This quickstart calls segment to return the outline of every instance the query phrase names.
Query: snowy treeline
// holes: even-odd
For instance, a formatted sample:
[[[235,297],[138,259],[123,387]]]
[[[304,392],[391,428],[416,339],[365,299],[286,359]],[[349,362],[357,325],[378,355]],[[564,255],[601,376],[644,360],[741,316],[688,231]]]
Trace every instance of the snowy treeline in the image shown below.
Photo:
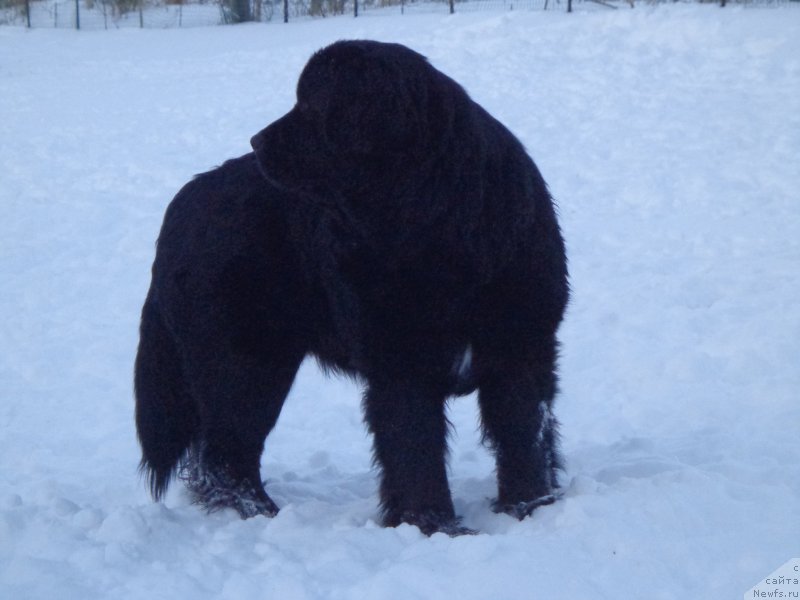
[[[33,27],[75,28],[87,29],[133,27],[152,28],[203,26],[251,21],[271,22],[340,15],[351,15],[388,8],[402,14],[406,12],[436,12],[444,14],[450,12],[536,10],[570,11],[574,8],[630,8],[671,2],[675,0],[0,0],[0,24],[12,24]],[[743,6],[773,6],[791,4],[800,5],[800,0],[688,0],[702,3],[733,4]]]

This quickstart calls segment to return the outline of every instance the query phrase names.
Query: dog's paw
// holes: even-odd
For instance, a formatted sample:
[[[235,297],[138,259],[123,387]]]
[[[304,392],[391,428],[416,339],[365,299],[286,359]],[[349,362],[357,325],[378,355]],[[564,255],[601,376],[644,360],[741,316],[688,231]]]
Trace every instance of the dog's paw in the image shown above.
[[[526,517],[531,515],[536,508],[552,504],[562,497],[563,493],[552,493],[540,497],[530,501],[524,501],[512,504],[500,502],[499,500],[495,500],[492,504],[492,510],[496,513],[504,513],[516,518],[521,521]]]
[[[402,523],[406,523],[418,527],[423,534],[427,536],[431,536],[435,533],[443,533],[451,537],[456,537],[464,535],[476,535],[478,532],[462,525],[460,517],[455,517],[433,511],[424,511],[420,512],[412,511],[403,512],[398,520]]]
[[[228,508],[235,510],[243,520],[260,515],[272,518],[278,514],[279,508],[265,492],[262,485],[255,485],[248,481],[236,481],[226,473],[224,469],[212,469],[191,455],[182,464],[179,470],[179,477],[187,489],[194,503],[200,505],[209,513],[215,512]]]

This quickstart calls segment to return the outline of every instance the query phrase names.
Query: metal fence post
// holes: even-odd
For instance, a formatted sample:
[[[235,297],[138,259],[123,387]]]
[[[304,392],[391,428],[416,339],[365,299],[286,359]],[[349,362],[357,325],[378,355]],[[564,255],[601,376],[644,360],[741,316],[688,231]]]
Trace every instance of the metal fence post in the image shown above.
[[[358,4],[358,0],[354,0],[354,17],[358,17],[358,10],[359,6]]]
[[[288,0],[284,0],[283,4],[284,14],[284,23],[288,23]]]
[[[454,14],[454,0],[449,0],[449,10],[450,14]]]
[[[76,29],[80,31],[80,15],[79,0],[75,0],[76,21]]]
[[[30,0],[25,0],[25,8],[26,16],[27,28],[31,29],[31,17],[30,4]]]

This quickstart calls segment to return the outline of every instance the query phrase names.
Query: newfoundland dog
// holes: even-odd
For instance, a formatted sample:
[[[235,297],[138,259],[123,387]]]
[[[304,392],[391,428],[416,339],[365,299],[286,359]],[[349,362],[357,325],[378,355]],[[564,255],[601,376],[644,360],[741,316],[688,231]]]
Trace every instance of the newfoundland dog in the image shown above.
[[[515,137],[421,55],[399,44],[343,40],[314,53],[299,78],[295,108],[252,138],[254,151],[190,181],[170,204],[159,236],[150,289],[143,307],[135,371],[136,423],[143,454],[141,465],[156,500],[162,496],[176,472],[205,509],[233,508],[243,517],[276,515],[278,508],[264,490],[260,474],[260,455],[303,358],[313,354],[326,369],[356,377],[364,383],[364,417],[374,440],[374,459],[380,470],[380,501],[384,525],[414,524],[425,533],[468,534],[455,514],[447,479],[445,400],[477,389],[484,440],[496,454],[498,490],[493,509],[521,518],[556,498],[559,457],[552,406],[556,389],[556,333],[569,296],[565,252],[551,197],[536,166]]]

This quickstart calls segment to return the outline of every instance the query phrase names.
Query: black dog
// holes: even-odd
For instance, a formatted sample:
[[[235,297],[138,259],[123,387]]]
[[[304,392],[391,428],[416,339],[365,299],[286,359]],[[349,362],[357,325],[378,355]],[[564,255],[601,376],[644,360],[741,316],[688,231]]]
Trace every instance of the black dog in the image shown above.
[[[559,460],[552,405],[556,389],[556,334],[568,297],[565,251],[550,195],[539,172],[517,139],[422,56],[400,45],[363,41],[336,42],[312,56],[300,77],[295,108],[253,138],[253,152],[194,179],[180,191],[168,209],[158,244],[151,287],[143,310],[136,368],[137,426],[152,494],[159,499],[177,469],[198,501],[208,509],[232,507],[243,517],[277,514],[278,509],[263,489],[258,468],[265,438],[274,425],[302,359],[313,353],[326,368],[363,379],[366,422],[374,437],[375,460],[381,471],[380,495],[384,524],[412,523],[425,532],[465,533],[455,515],[446,475],[446,398],[478,389],[484,437],[496,453],[498,492],[494,508],[520,518],[555,498]]]

